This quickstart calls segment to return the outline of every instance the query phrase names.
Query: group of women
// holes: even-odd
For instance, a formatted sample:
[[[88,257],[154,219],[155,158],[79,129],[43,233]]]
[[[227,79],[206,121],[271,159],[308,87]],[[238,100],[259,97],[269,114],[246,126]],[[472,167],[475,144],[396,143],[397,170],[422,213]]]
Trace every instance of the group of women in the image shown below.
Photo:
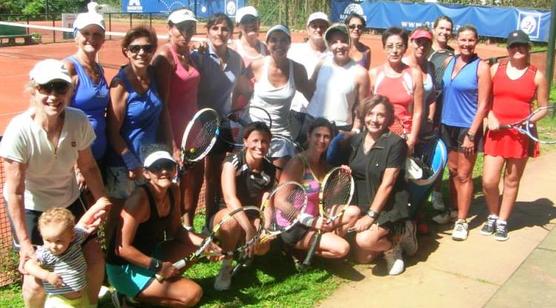
[[[452,203],[458,214],[451,237],[456,240],[466,240],[468,232],[466,220],[473,195],[471,175],[477,154],[485,143],[483,186],[490,215],[480,233],[507,240],[507,223],[528,157],[539,155],[537,146],[515,131],[498,129],[504,124],[527,116],[535,98],[540,106],[547,105],[547,85],[544,75],[529,63],[530,38],[519,30],[508,36],[508,60],[490,67],[475,54],[479,33],[471,26],[460,26],[456,35],[457,54],[448,45],[454,23],[446,15],[435,21],[432,33],[427,27],[418,27],[409,34],[396,27],[385,30],[381,38],[387,62],[371,66],[371,49],[360,42],[366,19],[354,13],[342,24],[331,24],[323,12],[312,13],[307,22],[308,42],[291,48],[319,54],[309,76],[307,67],[288,56],[292,41],[288,27],[279,24],[268,29],[264,43],[258,39],[259,19],[255,7],[238,9],[236,20],[241,36],[230,44],[235,23],[225,14],[213,14],[206,23],[208,43],[190,52],[191,39],[197,30],[196,17],[186,8],[172,12],[168,19],[168,43],[158,47],[156,34],[148,27],[134,27],[122,39],[122,52],[127,61],[109,84],[96,58],[105,40],[102,16],[92,12],[79,14],[74,26],[77,52],[63,61],[41,60],[32,71],[28,90],[32,99],[30,109],[12,121],[6,131],[0,149],[7,171],[5,195],[22,262],[33,257],[34,245],[41,244],[35,225],[41,211],[58,206],[71,208],[79,218],[84,209],[79,197],[80,190],[88,189],[95,199],[110,198],[112,208],[106,230],[107,247],[106,270],[109,282],[121,293],[140,301],[173,306],[194,306],[203,295],[200,287],[172,266],[172,262],[194,250],[203,238],[191,232],[203,175],[206,182],[205,201],[208,228],[219,222],[229,211],[248,204],[259,204],[278,183],[295,180],[305,187],[309,197],[308,210],[313,217],[284,233],[279,238],[291,250],[306,251],[317,231],[324,233],[316,254],[326,258],[345,258],[350,251],[357,262],[368,263],[383,254],[391,276],[404,272],[403,256],[417,253],[416,229],[408,210],[409,195],[405,175],[405,162],[422,135],[439,134],[449,149],[448,163]],[[244,130],[242,151],[235,152],[224,142],[218,142],[203,164],[197,164],[178,176],[179,147],[185,125],[198,109],[210,107],[223,114],[246,104],[263,108],[272,116],[272,127],[257,119]],[[333,165],[339,165],[353,176],[356,188],[353,201],[341,218],[332,223],[317,217],[318,194],[322,180]],[[217,250],[225,254],[255,235],[254,217],[239,215],[221,228]],[[88,266],[88,295],[93,305],[104,277],[105,262],[95,238],[82,245]],[[27,306],[38,306],[45,300],[40,282],[25,274],[23,292]],[[214,285],[219,291],[230,288],[232,259],[225,257]],[[446,211],[438,191],[432,194],[434,207]],[[307,100],[304,108],[294,110],[296,92]],[[291,140],[297,138],[305,142],[305,149],[299,153]],[[498,188],[502,168],[505,179],[501,201]],[[255,254],[267,253],[267,246],[255,248]],[[488,118],[488,131],[483,135],[483,121]],[[302,121],[300,125],[291,125],[293,119]]]

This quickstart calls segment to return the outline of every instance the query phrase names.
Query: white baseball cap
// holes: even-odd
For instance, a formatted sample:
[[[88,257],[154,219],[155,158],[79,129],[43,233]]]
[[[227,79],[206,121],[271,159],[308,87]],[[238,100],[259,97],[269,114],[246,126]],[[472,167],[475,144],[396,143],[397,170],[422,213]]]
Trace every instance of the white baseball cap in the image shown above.
[[[145,158],[143,166],[147,168],[151,167],[154,163],[160,160],[167,160],[176,163],[176,162],[169,152],[160,150],[162,151],[156,151],[150,154]]]
[[[255,7],[251,6],[246,6],[237,10],[237,12],[235,18],[236,23],[240,23],[244,17],[251,16],[255,18],[258,18],[258,13]]]
[[[30,71],[29,75],[30,79],[41,85],[46,84],[51,81],[58,80],[65,81],[63,82],[71,83],[71,78],[68,71],[65,67],[64,63],[61,61],[53,59],[48,59],[37,62],[31,71]]]
[[[168,21],[172,22],[174,24],[178,24],[187,21],[192,21],[197,22],[197,20],[193,12],[189,10],[184,8],[185,9],[179,9],[175,11],[172,12],[168,17]]]
[[[74,30],[80,30],[90,25],[96,25],[100,27],[104,30],[105,30],[104,21],[103,16],[95,12],[88,12],[86,13],[82,13],[78,14],[74,22],[73,26]]]
[[[268,30],[266,34],[266,40],[268,41],[269,36],[274,32],[279,31],[284,33],[287,34],[291,41],[291,35],[289,30],[286,26],[282,25],[275,25]]]
[[[306,26],[309,26],[310,23],[317,20],[322,20],[328,23],[330,23],[328,16],[325,13],[321,12],[314,12],[308,17],[307,21]]]

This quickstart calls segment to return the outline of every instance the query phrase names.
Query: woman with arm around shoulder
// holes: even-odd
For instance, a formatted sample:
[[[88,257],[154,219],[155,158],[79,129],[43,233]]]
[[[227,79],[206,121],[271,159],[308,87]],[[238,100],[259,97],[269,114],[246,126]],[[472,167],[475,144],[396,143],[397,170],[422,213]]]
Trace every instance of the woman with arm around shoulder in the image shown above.
[[[384,64],[369,71],[371,92],[372,95],[382,95],[387,97],[390,102],[394,107],[395,113],[395,120],[390,128],[395,133],[404,137],[408,146],[408,154],[411,154],[417,141],[420,130],[423,105],[423,84],[422,75],[419,69],[409,66],[402,62],[402,58],[406,51],[408,46],[408,36],[406,32],[400,28],[392,27],[386,30],[382,35],[382,42],[387,60]]]
[[[245,127],[243,139],[244,147],[240,152],[229,154],[224,161],[221,181],[224,205],[214,216],[211,222],[211,227],[218,225],[227,214],[244,206],[255,206],[259,207],[275,183],[276,170],[273,164],[265,158],[270,146],[271,135],[269,127],[263,122],[252,122]],[[234,218],[223,224],[217,236],[220,240],[223,252],[232,252],[240,241],[246,243],[252,240],[260,221],[257,216],[253,216],[248,212],[239,212]],[[214,282],[214,288],[220,291],[229,289],[231,284],[232,256],[224,257],[220,271]],[[254,253],[260,255],[268,251],[269,245],[256,246]]]
[[[530,63],[530,41],[528,35],[521,30],[517,30],[510,33],[507,39],[507,48],[509,56],[509,61],[496,64],[491,67],[493,107],[488,114],[488,128],[485,138],[483,170],[483,189],[489,212],[487,220],[481,230],[481,234],[488,235],[495,234],[495,240],[504,241],[509,238],[507,223],[515,203],[519,187],[520,180],[529,157],[537,157],[539,153],[539,144],[513,129],[500,129],[500,125],[514,123],[528,116],[532,111],[533,102],[536,98],[538,107],[548,106],[548,86],[547,81],[543,73]],[[503,170],[504,177],[502,197],[500,202],[499,180]],[[546,111],[538,113],[533,122],[537,121],[547,115]]]
[[[390,275],[400,274],[404,269],[404,262],[402,258],[402,250],[409,255],[416,253],[417,247],[415,237],[400,237],[409,214],[408,201],[409,196],[404,178],[404,169],[407,152],[407,146],[402,138],[388,130],[389,125],[394,121],[394,108],[385,96],[378,95],[366,100],[360,105],[359,114],[364,125],[364,131],[352,137],[349,143],[349,163],[355,182],[356,188],[353,202],[359,207],[361,214],[353,228],[357,233],[353,247],[356,261],[362,263],[369,263],[383,252],[387,263],[387,270]]]
[[[168,18],[168,30],[169,42],[160,47],[153,60],[154,69],[158,80],[160,97],[165,102],[161,120],[167,130],[172,137],[168,144],[173,148],[174,158],[182,165],[180,149],[181,142],[186,126],[198,110],[198,87],[200,80],[199,72],[191,60],[189,48],[190,41],[196,30],[196,19],[193,13],[186,9],[180,9],[171,13]],[[202,182],[198,179],[203,176],[204,168],[204,163],[197,163],[188,168],[187,172],[180,174],[180,183],[183,219],[183,223],[186,228],[191,229],[193,225],[193,220]]]
[[[137,186],[125,203],[120,215],[119,223],[114,238],[109,244],[107,255],[107,275],[110,282],[118,292],[143,303],[175,307],[190,307],[198,303],[202,295],[202,288],[194,282],[182,276],[184,269],[178,269],[173,266],[174,262],[192,253],[203,240],[199,236],[187,231],[180,224],[180,189],[172,181],[176,174],[177,163],[170,154],[159,145],[154,144],[147,147],[143,173],[146,183]],[[162,277],[162,281],[155,279],[155,275]]]
[[[371,49],[360,41],[362,34],[366,27],[366,22],[364,18],[360,15],[356,13],[352,13],[345,18],[345,23],[349,30],[349,34],[352,43],[350,49],[350,54],[352,58],[355,62],[363,67],[367,70],[370,68],[371,62]]]
[[[487,114],[489,106],[489,99],[491,88],[491,82],[488,64],[480,59],[475,52],[475,48],[478,42],[478,32],[472,25],[466,25],[458,28],[457,43],[460,53],[449,61],[443,77],[443,105],[441,119],[441,137],[448,149],[448,166],[450,177],[450,187],[452,204],[457,207],[458,215],[452,233],[452,238],[457,241],[462,241],[468,238],[468,226],[466,221],[473,196],[473,188],[472,173],[478,151],[482,148],[483,131],[482,126],[484,118]]]
[[[110,202],[107,200],[101,176],[90,147],[95,137],[94,132],[85,114],[81,111],[67,106],[72,96],[72,87],[70,75],[60,60],[47,59],[37,63],[29,74],[30,80],[26,90],[30,93],[30,108],[10,121],[0,144],[0,152],[6,172],[6,184],[4,190],[4,195],[14,234],[15,247],[19,250],[20,262],[19,270],[24,274],[22,292],[25,305],[29,307],[43,307],[46,294],[41,283],[23,270],[24,263],[29,259],[34,258],[34,245],[43,245],[37,226],[37,220],[41,213],[51,208],[58,207],[68,208],[77,219],[84,214],[86,208],[79,197],[80,193],[74,172],[75,165],[79,168],[94,198],[103,202],[105,211],[110,210]],[[104,260],[100,246],[96,239],[89,239],[83,247],[83,251],[87,265],[88,296],[91,304],[96,304],[104,275]]]
[[[359,209],[354,206],[349,206],[340,218],[333,222],[328,222],[319,216],[319,192],[321,188],[321,183],[331,166],[327,163],[325,158],[327,149],[333,135],[333,126],[329,121],[323,118],[317,118],[310,125],[307,132],[307,149],[297,155],[289,161],[281,175],[280,183],[291,181],[299,182],[305,187],[307,194],[306,218],[287,231],[281,234],[282,241],[295,249],[304,251],[308,250],[319,229],[323,234],[316,252],[319,256],[338,259],[343,258],[348,254],[350,246],[348,242],[343,238],[359,216]],[[345,172],[350,172],[349,168],[345,167]]]

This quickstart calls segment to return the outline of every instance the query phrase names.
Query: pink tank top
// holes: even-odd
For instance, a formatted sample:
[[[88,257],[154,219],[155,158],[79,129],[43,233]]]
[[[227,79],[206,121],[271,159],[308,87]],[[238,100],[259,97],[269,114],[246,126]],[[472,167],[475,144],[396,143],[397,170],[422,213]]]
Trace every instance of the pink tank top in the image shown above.
[[[304,173],[302,183],[301,183],[305,189],[307,194],[307,206],[305,212],[313,216],[317,216],[319,213],[319,207],[318,209],[320,187],[321,183],[312,171],[305,157],[301,155],[299,155],[304,164]]]
[[[394,107],[395,116],[400,119],[408,133],[411,131],[412,121],[412,115],[409,110],[410,105],[413,103],[413,83],[410,66],[402,71],[401,76],[394,78],[388,77],[384,71],[384,66],[381,66],[378,70],[373,91],[374,94],[379,94],[387,97]]]
[[[186,126],[189,121],[198,110],[197,102],[198,94],[198,86],[200,79],[200,75],[197,69],[190,64],[187,69],[182,65],[176,52],[171,46],[169,49],[172,55],[175,65],[175,70],[172,75],[170,81],[168,104],[168,109],[175,142],[179,145]]]

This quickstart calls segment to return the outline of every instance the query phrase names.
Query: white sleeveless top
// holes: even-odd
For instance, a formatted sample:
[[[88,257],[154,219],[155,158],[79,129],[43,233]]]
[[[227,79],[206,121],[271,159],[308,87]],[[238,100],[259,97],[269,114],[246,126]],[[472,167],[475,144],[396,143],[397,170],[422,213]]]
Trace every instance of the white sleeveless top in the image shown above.
[[[345,126],[353,124],[353,109],[358,96],[355,77],[358,68],[356,62],[352,60],[342,66],[337,65],[331,56],[326,57],[318,72],[316,83],[316,88],[312,98],[307,108],[307,113],[314,117],[323,117],[330,121],[334,121],[337,126]]]
[[[268,79],[268,70],[270,58],[266,57],[264,60],[262,78],[254,84],[254,91],[250,102],[251,106],[255,106],[265,109],[269,114],[272,120],[272,124],[271,131],[273,135],[277,134],[283,136],[290,137],[290,133],[288,125],[289,119],[289,112],[291,105],[291,103],[296,91],[293,68],[293,62],[289,59],[289,72],[288,81],[283,85],[279,87],[276,87],[271,84]],[[250,114],[252,121],[265,121],[257,117],[257,114]]]

